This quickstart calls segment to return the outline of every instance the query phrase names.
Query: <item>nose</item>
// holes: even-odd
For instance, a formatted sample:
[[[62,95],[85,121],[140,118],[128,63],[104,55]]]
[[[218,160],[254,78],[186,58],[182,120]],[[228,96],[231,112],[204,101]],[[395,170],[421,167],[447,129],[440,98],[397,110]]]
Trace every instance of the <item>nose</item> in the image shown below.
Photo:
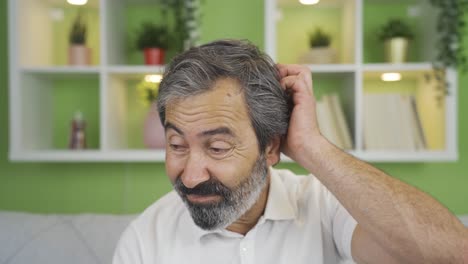
[[[193,188],[199,184],[203,182],[208,181],[210,177],[207,166],[207,161],[205,157],[202,153],[190,152],[189,156],[186,162],[184,170],[181,176],[181,179],[184,185],[188,188]]]

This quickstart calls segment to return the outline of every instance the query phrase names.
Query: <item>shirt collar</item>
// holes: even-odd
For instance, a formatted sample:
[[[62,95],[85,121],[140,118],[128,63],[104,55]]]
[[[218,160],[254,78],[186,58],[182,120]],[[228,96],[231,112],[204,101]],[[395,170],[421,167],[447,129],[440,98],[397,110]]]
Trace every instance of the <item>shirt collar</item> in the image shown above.
[[[276,170],[270,167],[269,170],[270,174],[269,191],[266,205],[263,217],[266,220],[288,220],[295,219],[296,217],[297,208],[294,202],[292,202],[289,196],[285,186],[282,181]],[[187,215],[191,225],[190,224],[187,226],[193,226],[194,236],[199,239],[204,236],[210,234],[233,233],[224,229],[220,229],[208,231],[202,229],[196,225],[187,210]]]
[[[297,209],[294,202],[289,198],[286,188],[276,170],[270,167],[270,181],[269,192],[266,206],[264,214],[265,219],[274,220],[286,220],[295,219],[296,215]]]

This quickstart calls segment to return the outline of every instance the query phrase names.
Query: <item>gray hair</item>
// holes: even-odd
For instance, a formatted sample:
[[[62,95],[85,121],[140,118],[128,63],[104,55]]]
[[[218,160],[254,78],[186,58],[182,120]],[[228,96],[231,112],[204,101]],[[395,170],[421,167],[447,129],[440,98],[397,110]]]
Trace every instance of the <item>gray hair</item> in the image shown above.
[[[259,144],[259,149],[263,153],[266,147],[275,136],[281,136],[287,133],[290,114],[290,98],[279,83],[280,77],[272,59],[248,41],[232,40],[219,40],[201,46],[192,48],[174,58],[165,72],[158,91],[157,104],[161,122],[165,125],[165,116],[167,104],[174,100],[184,99],[188,97],[198,95],[211,90],[217,80],[224,78],[231,78],[239,82],[243,92],[251,122]]]

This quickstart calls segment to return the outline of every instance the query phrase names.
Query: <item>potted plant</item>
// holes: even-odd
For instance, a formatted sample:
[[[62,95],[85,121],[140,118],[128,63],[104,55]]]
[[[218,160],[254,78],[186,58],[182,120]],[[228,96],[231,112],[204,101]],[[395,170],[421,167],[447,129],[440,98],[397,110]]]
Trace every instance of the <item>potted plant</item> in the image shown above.
[[[309,45],[310,49],[309,52],[304,55],[300,60],[301,63],[324,64],[336,63],[336,51],[330,46],[331,42],[331,36],[320,28],[316,28],[315,31],[309,34]]]
[[[69,35],[69,65],[89,65],[91,58],[91,50],[86,45],[87,27],[80,13],[78,14],[73,22]]]
[[[152,81],[151,82],[150,78],[145,77],[142,81],[137,84],[136,89],[138,91],[141,102],[143,105],[147,106],[155,102],[158,93],[159,83],[160,82]]]
[[[385,54],[385,58],[387,62],[394,63],[402,63],[406,62],[407,58],[409,43],[410,40],[413,39],[413,33],[410,27],[403,21],[399,19],[390,19],[387,23],[383,25],[378,35],[379,39],[384,42]]]
[[[168,47],[168,31],[166,27],[149,22],[144,22],[138,34],[137,41],[137,48],[144,53],[145,64],[150,65],[159,65],[164,64],[164,59],[165,51]]]

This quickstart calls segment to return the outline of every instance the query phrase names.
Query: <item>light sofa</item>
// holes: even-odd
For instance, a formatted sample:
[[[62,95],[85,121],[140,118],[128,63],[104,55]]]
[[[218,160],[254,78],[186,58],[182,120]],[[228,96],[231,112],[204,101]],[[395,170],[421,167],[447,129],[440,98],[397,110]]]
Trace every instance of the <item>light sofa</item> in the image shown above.
[[[122,232],[136,215],[108,215],[90,214],[68,215],[47,215],[0,211],[0,264],[24,264],[28,263],[66,264],[111,264],[114,249]]]
[[[49,215],[0,211],[0,264],[24,264],[29,263],[46,264],[107,264],[111,263],[114,249],[122,232],[136,215],[111,215],[89,214],[67,215]],[[468,216],[459,217],[464,224],[468,227]]]

